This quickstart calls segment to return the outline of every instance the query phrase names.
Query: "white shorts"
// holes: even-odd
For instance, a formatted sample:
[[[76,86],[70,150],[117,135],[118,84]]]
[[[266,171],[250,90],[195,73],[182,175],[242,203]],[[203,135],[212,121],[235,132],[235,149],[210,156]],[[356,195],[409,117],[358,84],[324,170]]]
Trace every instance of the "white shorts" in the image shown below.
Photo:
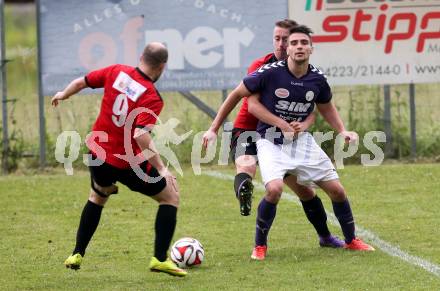
[[[280,145],[275,144],[265,139],[261,139],[257,141],[257,150],[260,169],[262,179],[265,185],[269,182],[276,179],[283,179],[287,173],[297,176],[297,183],[307,186],[315,186],[314,182],[340,179],[331,161],[324,151],[319,147],[310,133],[305,132],[298,135],[298,138],[291,143]]]

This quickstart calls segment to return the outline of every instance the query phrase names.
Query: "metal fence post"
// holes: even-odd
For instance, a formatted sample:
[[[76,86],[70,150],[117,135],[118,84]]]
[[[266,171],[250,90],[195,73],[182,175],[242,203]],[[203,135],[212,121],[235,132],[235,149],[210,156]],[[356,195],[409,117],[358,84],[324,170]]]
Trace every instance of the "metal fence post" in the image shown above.
[[[415,87],[414,83],[410,83],[409,86],[409,93],[410,113],[410,122],[411,142],[411,155],[412,159],[416,159],[417,155],[416,146],[417,139],[416,138],[416,114],[415,93]]]
[[[37,7],[36,11],[37,15],[36,14],[37,26],[37,34],[38,56],[37,60],[38,66],[38,91],[39,125],[39,135],[40,133],[39,144],[40,151],[39,158],[39,164],[40,168],[44,168],[46,165],[46,130],[45,121],[44,102],[44,98],[42,86],[41,58],[41,40],[40,9],[40,1],[37,0],[36,3]]]
[[[4,16],[4,1],[0,0],[0,84],[2,99],[2,155],[2,174],[8,174],[8,165],[9,143],[8,122],[7,99],[7,93],[6,70],[6,63],[7,61],[5,55],[5,34],[4,29],[5,25]]]
[[[384,128],[386,137],[385,150],[385,156],[389,158],[392,154],[393,149],[392,146],[392,139],[391,118],[391,106],[390,89],[390,85],[384,85]]]

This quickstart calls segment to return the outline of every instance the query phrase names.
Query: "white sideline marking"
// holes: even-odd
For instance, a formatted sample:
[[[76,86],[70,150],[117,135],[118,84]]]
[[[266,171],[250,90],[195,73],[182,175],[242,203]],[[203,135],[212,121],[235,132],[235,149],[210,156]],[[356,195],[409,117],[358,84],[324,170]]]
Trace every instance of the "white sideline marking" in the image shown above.
[[[376,235],[370,231],[356,224],[356,231],[359,236],[372,243],[379,249],[391,256],[396,257],[410,264],[420,267],[425,270],[433,274],[438,277],[440,277],[440,266],[439,266],[424,259],[409,254],[401,250],[398,246],[394,246],[391,244],[381,239]],[[214,171],[205,171],[205,175],[225,180],[234,180],[234,176]],[[283,199],[294,202],[299,205],[302,205],[297,197],[283,191],[282,198]],[[339,223],[333,213],[328,212],[326,211],[330,223],[339,227]],[[255,187],[260,190],[265,190],[264,185],[254,182]]]

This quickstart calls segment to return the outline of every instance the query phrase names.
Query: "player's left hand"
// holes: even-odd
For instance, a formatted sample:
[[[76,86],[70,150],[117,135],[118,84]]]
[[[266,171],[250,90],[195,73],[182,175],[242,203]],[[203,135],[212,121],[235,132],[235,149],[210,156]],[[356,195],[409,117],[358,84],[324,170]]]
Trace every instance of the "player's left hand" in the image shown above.
[[[346,144],[347,143],[351,143],[356,142],[359,138],[358,134],[356,132],[352,131],[343,131],[340,133],[343,137],[344,136]]]

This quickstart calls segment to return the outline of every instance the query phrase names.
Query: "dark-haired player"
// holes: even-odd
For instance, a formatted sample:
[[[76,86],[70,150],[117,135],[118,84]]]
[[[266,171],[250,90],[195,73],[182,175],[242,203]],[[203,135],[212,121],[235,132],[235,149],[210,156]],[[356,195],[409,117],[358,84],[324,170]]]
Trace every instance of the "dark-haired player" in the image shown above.
[[[231,157],[235,164],[236,168],[236,173],[234,184],[235,194],[240,204],[240,214],[246,216],[250,214],[253,188],[252,180],[255,176],[257,164],[257,152],[255,134],[258,121],[253,115],[248,112],[248,104],[245,96],[242,105],[234,123],[234,127],[232,131],[231,148]],[[319,236],[319,244],[324,247],[332,247],[339,248],[344,246],[344,242],[331,234],[326,224],[327,218],[322,202],[311,187],[298,184],[295,175],[289,175],[285,177],[284,181],[299,197],[308,220],[312,223]],[[248,69],[248,73],[252,73],[261,67],[287,58],[287,41],[290,29],[298,24],[294,21],[289,19],[285,19],[276,22],[273,32],[273,52],[262,57],[254,61]],[[208,131],[204,134],[203,139],[204,146],[206,147],[208,143],[216,138],[218,130],[228,115],[241,99],[244,95],[235,94],[233,90],[220,108],[217,115]],[[309,117],[299,121],[294,121],[289,125],[297,132],[301,132],[306,130],[314,121],[314,114],[311,114]]]
[[[334,167],[329,158],[317,144],[311,134],[307,132],[292,135],[292,131],[288,128],[290,122],[304,119],[313,112],[315,105],[322,116],[333,128],[349,142],[357,139],[357,134],[346,130],[342,121],[333,103],[331,90],[324,74],[308,63],[312,50],[311,31],[308,27],[300,25],[292,28],[288,40],[288,60],[275,63],[273,66],[264,67],[245,77],[237,90],[248,96],[249,112],[259,119],[257,131],[261,137],[257,142],[257,150],[261,173],[266,190],[266,194],[260,203],[256,226],[255,246],[251,258],[263,261],[266,255],[267,247],[267,237],[276,213],[277,204],[281,196],[284,176],[288,173],[296,175],[299,183],[306,185],[312,183],[316,184],[328,194],[332,201],[334,212],[341,226],[345,239],[345,248],[355,250],[371,251],[375,249],[355,236],[355,224],[348,199]],[[286,91],[282,96],[273,92],[280,88]]]

